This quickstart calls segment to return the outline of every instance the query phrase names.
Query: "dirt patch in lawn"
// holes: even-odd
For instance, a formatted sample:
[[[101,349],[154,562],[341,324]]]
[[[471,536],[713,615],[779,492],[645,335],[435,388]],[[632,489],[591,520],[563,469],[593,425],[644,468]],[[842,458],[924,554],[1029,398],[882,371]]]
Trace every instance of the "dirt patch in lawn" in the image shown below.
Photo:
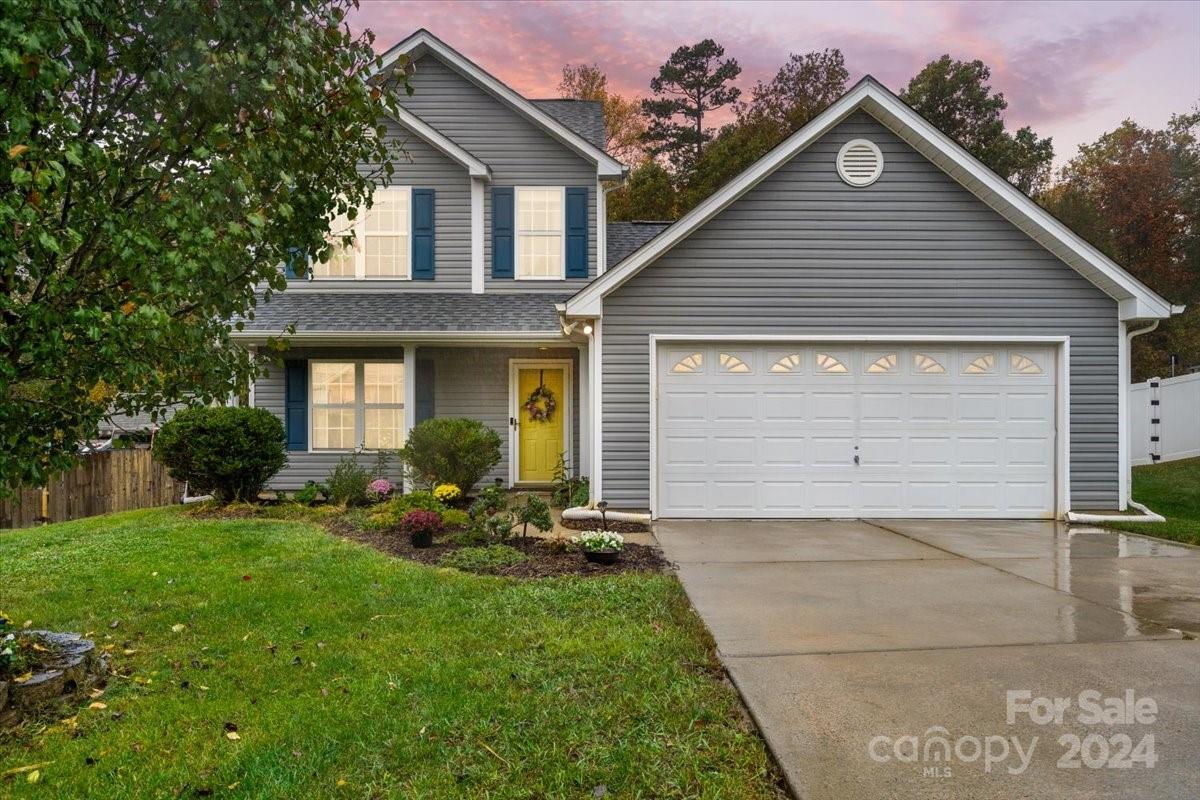
[[[648,525],[636,522],[619,522],[609,520],[605,526],[607,530],[622,533],[647,533],[651,530]],[[586,531],[603,529],[599,520],[575,520],[563,519],[560,524],[565,528],[580,531]]]
[[[588,562],[580,551],[572,547],[565,547],[559,542],[531,537],[525,540],[513,539],[505,543],[526,554],[527,561],[499,568],[494,574],[511,577],[534,578],[574,575],[579,576],[599,576],[630,572],[663,571],[671,565],[656,548],[628,543],[617,562],[611,566]],[[367,545],[393,556],[436,567],[442,557],[464,547],[451,540],[453,533],[437,537],[430,548],[414,548],[407,536],[384,530],[363,530],[344,518],[325,522],[326,529],[337,536]]]

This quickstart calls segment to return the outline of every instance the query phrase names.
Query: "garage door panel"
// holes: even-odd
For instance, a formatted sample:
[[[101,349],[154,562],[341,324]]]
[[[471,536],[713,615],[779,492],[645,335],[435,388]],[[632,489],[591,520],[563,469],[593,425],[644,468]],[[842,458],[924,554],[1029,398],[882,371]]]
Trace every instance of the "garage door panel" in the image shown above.
[[[1052,351],[1038,347],[978,346],[823,347],[724,346],[696,344],[659,352],[657,514],[694,517],[911,516],[1045,517],[1053,516],[1056,400]]]

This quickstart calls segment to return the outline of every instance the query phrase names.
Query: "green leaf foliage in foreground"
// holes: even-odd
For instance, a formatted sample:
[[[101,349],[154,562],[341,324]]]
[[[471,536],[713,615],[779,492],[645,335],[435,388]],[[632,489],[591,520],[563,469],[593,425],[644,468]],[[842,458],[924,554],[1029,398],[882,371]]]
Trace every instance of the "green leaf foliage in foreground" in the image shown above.
[[[344,23],[351,0],[249,0],[197,3],[186,0],[0,0],[0,364],[0,495],[20,484],[41,485],[47,475],[70,464],[78,441],[91,434],[109,408],[129,414],[181,401],[205,404],[245,385],[255,369],[248,354],[230,341],[229,320],[252,316],[255,302],[285,287],[280,264],[327,251],[327,219],[365,203],[374,184],[392,171],[382,114],[394,103],[392,91],[362,81],[377,63],[370,32],[355,36]],[[359,163],[379,165],[374,174],[359,174]]]
[[[94,710],[81,703],[72,726],[55,717],[0,735],[0,771],[44,763],[37,786],[19,776],[0,779],[0,795],[8,797],[331,797],[472,798],[588,797],[602,784],[611,798],[776,798],[768,757],[758,737],[744,727],[733,690],[717,679],[708,639],[673,576],[653,574],[519,581],[415,565],[333,537],[309,523],[285,520],[196,518],[178,509],[133,512],[0,534],[0,562],[5,565],[4,601],[14,617],[46,628],[92,632],[98,643],[112,645],[116,676]]]

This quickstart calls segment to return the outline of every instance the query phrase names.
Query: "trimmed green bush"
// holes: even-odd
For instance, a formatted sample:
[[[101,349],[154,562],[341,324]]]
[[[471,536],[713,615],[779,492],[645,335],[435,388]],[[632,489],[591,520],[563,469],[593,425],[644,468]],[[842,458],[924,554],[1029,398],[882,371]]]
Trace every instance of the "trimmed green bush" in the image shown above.
[[[203,407],[182,410],[163,426],[154,439],[153,454],[175,479],[188,482],[192,494],[210,493],[223,504],[237,500],[253,501],[265,485],[286,463],[284,428],[279,419],[267,409],[236,407]]]
[[[493,574],[504,568],[527,560],[526,555],[514,548],[500,543],[484,547],[466,547],[447,554],[439,560],[439,565],[479,574]]]
[[[466,511],[459,509],[449,509],[441,513],[442,519],[446,527],[450,529],[463,529],[470,525],[470,517]]]
[[[416,482],[428,488],[447,483],[457,485],[463,492],[467,492],[501,460],[501,438],[496,432],[477,420],[464,418],[433,418],[420,423],[413,428],[399,456]]]
[[[327,477],[325,485],[328,489],[327,497],[331,502],[349,507],[367,505],[369,502],[368,489],[374,477],[371,471],[359,464],[356,455],[348,454],[341,458]]]

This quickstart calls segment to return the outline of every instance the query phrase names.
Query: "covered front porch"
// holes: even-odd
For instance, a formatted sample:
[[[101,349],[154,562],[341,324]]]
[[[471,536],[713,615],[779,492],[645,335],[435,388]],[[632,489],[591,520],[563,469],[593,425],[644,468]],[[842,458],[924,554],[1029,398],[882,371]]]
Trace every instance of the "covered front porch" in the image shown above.
[[[293,343],[285,353],[283,367],[272,365],[254,387],[250,402],[278,414],[289,435],[288,463],[270,483],[271,490],[295,491],[309,481],[322,482],[345,453],[361,451],[360,461],[367,464],[377,450],[401,447],[413,425],[434,417],[469,417],[482,422],[502,437],[502,459],[483,480],[514,488],[545,486],[552,482],[561,457],[573,474],[589,474],[590,444],[583,413],[588,381],[586,344],[561,338],[557,341],[462,341]],[[541,412],[533,414],[525,406],[534,394]],[[393,465],[393,479],[400,479],[398,465]]]

